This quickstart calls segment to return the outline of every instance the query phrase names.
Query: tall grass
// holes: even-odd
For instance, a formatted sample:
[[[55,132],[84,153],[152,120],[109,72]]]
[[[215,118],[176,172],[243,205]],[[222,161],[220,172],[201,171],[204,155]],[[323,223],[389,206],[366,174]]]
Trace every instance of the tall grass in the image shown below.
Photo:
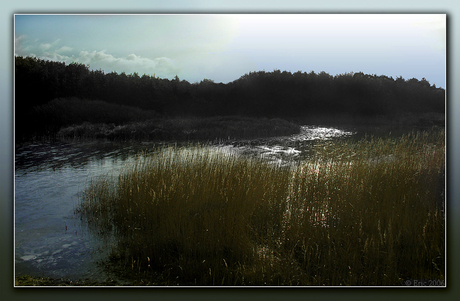
[[[306,271],[310,273],[309,282],[319,285],[395,285],[406,279],[442,279],[444,275],[444,242],[445,234],[443,213],[444,165],[444,137],[442,133],[419,133],[408,135],[396,140],[382,139],[364,139],[357,143],[343,142],[317,145],[319,159],[298,167],[293,177],[285,228],[285,247]]]
[[[82,200],[80,211],[101,234],[112,232],[116,240],[111,259],[121,264],[123,271],[132,273],[130,277],[143,277],[153,284],[210,285],[403,285],[405,279],[445,279],[443,194],[444,182],[444,133],[413,133],[398,139],[364,139],[358,142],[324,142],[316,146],[318,157],[289,168],[271,165],[265,161],[221,153],[206,147],[164,148],[148,155],[140,155],[134,165],[129,167],[114,180],[107,179],[93,182]]]
[[[243,159],[207,148],[193,147],[191,148],[164,148],[152,155],[139,156],[135,165],[127,168],[118,178],[115,185],[109,181],[94,183],[90,188],[82,205],[91,222],[98,223],[98,229],[108,229],[113,226],[118,240],[118,248],[114,251],[114,255],[125,260],[127,264],[135,264],[165,273],[172,273],[185,283],[214,284],[232,284],[242,282],[242,276],[235,272],[240,266],[254,262],[254,240],[267,239],[266,227],[280,226],[283,201],[286,195],[289,170],[272,166],[259,160]],[[168,282],[176,279],[168,276]]]

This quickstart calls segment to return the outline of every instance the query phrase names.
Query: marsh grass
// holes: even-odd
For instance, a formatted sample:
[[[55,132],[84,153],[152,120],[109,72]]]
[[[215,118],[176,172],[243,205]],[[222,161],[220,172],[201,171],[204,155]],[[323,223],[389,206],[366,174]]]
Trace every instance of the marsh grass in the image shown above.
[[[317,160],[298,168],[291,186],[290,207],[286,221],[285,246],[303,269],[310,272],[312,282],[318,285],[395,285],[406,279],[442,279],[444,275],[444,221],[443,214],[444,148],[442,132],[438,137],[426,133],[404,136],[396,141],[373,138],[356,143],[342,142],[337,144],[317,145],[323,152]],[[335,159],[338,151],[343,158],[339,160]]]
[[[432,131],[407,135],[397,139],[367,137],[357,142],[343,141],[318,143],[315,147],[317,157],[290,167],[282,167],[257,159],[222,153],[207,147],[161,148],[151,154],[140,154],[134,165],[128,167],[116,178],[107,178],[93,182],[86,192],[80,207],[81,214],[103,235],[113,234],[116,242],[112,250],[111,265],[117,265],[129,278],[143,277],[154,283],[169,285],[401,285],[405,279],[444,279],[445,253],[444,184],[445,154],[444,131]]]
[[[199,283],[220,284],[227,277],[223,284],[238,282],[238,276],[224,276],[223,270],[239,270],[242,265],[251,263],[256,258],[254,240],[262,242],[273,237],[266,232],[268,227],[280,226],[288,179],[289,169],[271,166],[267,163],[254,159],[244,159],[203,147],[179,148],[170,147],[161,149],[150,155],[139,155],[134,165],[129,167],[113,182],[109,178],[92,183],[81,206],[89,221],[105,232],[113,228],[119,243],[113,255],[129,264],[137,262],[140,266],[168,272],[172,269],[185,281],[194,281],[198,279]]]
[[[221,141],[239,139],[265,138],[270,137],[296,134],[300,132],[300,126],[282,119],[252,118],[240,116],[224,116],[220,117],[196,118],[191,117],[161,118],[142,119],[121,124],[109,123],[99,123],[85,122],[68,126],[62,127],[57,134],[58,139],[70,139],[75,140],[94,139],[102,139],[127,141],[132,140],[179,141]]]

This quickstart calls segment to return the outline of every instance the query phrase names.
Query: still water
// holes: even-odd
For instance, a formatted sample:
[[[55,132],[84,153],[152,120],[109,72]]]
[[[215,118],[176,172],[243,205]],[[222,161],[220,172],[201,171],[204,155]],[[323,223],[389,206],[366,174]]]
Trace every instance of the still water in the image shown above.
[[[112,174],[116,175],[124,166],[133,162],[135,156],[139,151],[153,149],[155,145],[151,143],[137,143],[90,142],[86,143],[48,143],[28,145],[15,150],[15,275],[20,276],[25,274],[74,280],[87,279],[102,281],[115,277],[103,269],[101,263],[107,256],[107,246],[89,232],[85,225],[74,212],[79,202],[79,195],[92,179]],[[259,156],[278,164],[283,164],[308,157],[311,143],[319,140],[358,136],[357,131],[325,127],[303,126],[300,134],[289,136],[247,141],[238,141],[213,146],[220,150],[246,156]]]

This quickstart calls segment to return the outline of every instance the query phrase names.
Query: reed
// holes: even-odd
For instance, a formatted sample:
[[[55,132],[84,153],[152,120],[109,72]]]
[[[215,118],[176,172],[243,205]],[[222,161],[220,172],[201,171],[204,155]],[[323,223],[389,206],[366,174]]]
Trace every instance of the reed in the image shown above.
[[[335,143],[321,143],[316,146],[318,158],[300,166],[295,170],[288,199],[289,205],[285,220],[285,235],[283,239],[285,248],[309,274],[307,282],[316,285],[392,285],[400,283],[407,279],[444,279],[444,251],[445,225],[443,213],[445,156],[444,132],[426,132],[407,135],[395,140],[371,137],[357,142],[344,141]]]
[[[286,195],[289,169],[271,166],[267,163],[254,159],[244,159],[203,147],[181,148],[168,147],[159,150],[150,155],[142,154],[137,159],[136,164],[127,168],[113,184],[110,179],[104,179],[92,184],[86,194],[82,206],[91,223],[96,224],[98,229],[107,228],[113,225],[118,242],[116,256],[131,262],[137,261],[141,266],[164,271],[170,268],[176,269],[188,281],[196,281],[215,284],[215,276],[220,274],[222,269],[234,269],[240,265],[252,262],[254,258],[254,240],[263,240],[267,238],[267,228],[281,223],[282,202]]]
[[[431,131],[411,134],[398,139],[368,137],[357,142],[347,141],[323,142],[315,146],[317,157],[290,167],[277,166],[262,160],[223,153],[204,146],[182,147],[165,147],[148,154],[140,154],[133,165],[129,166],[117,177],[109,177],[92,182],[85,194],[79,210],[100,234],[107,236],[109,232],[115,239],[112,255],[113,262],[121,263],[124,271],[130,271],[129,277],[147,277],[151,283],[174,285],[402,285],[405,279],[444,279],[445,220],[443,215],[445,154],[444,132]]]

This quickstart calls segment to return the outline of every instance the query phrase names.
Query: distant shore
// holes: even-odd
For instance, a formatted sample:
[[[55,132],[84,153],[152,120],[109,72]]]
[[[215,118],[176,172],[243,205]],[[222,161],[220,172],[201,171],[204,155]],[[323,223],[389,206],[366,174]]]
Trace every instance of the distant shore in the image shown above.
[[[265,118],[254,118],[235,116],[227,117],[193,118],[159,118],[117,125],[113,123],[93,123],[85,122],[79,125],[74,125],[61,128],[55,136],[59,139],[103,139],[119,141],[128,141],[132,140],[151,141],[217,141],[235,139],[243,139],[266,138],[270,137],[296,134],[300,132],[300,126],[296,124],[282,119],[276,118],[271,119]]]
[[[300,125],[320,125],[349,127],[404,126],[445,126],[445,115],[438,113],[409,113],[386,116],[375,116],[369,117],[346,114],[325,115],[315,114],[306,115],[302,117],[283,118],[253,117],[239,115],[227,116],[198,117],[194,116],[162,116],[153,111],[147,111],[132,107],[97,101],[74,98],[56,99],[44,105],[36,107],[31,111],[28,124],[16,124],[16,145],[32,142],[41,141],[68,140],[100,140],[125,141],[151,141],[204,142],[264,138],[297,134],[300,130]]]

